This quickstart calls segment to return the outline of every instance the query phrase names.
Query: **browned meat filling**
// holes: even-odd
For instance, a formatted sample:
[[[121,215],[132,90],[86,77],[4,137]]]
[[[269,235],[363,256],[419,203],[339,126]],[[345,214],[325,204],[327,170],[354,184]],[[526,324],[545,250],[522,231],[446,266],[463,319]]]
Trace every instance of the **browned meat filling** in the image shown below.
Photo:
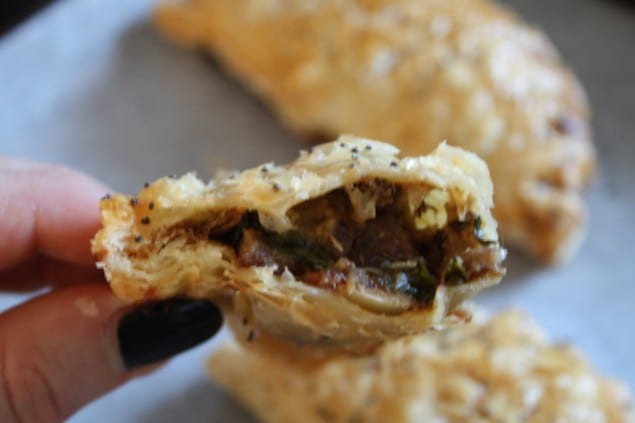
[[[417,229],[403,187],[379,179],[356,184],[351,190],[339,189],[300,204],[289,211],[289,217],[298,230],[281,233],[269,231],[262,227],[255,212],[245,212],[240,219],[234,215],[231,221],[238,222],[229,231],[226,224],[223,230],[208,234],[209,238],[234,246],[244,266],[275,265],[280,273],[287,269],[305,283],[336,290],[352,280],[360,286],[407,294],[422,305],[430,304],[439,284],[453,285],[467,283],[481,276],[501,274],[498,243],[483,240],[481,232],[479,216],[469,215],[461,222],[455,217],[442,229]],[[354,195],[365,200],[354,204],[351,200]]]

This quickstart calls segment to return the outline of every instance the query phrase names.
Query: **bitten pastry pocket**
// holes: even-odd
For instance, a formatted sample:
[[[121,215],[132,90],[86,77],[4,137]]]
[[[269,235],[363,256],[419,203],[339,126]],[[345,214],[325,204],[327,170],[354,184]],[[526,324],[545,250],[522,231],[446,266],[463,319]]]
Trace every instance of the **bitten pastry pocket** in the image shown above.
[[[94,239],[93,250],[116,294],[133,301],[180,296],[215,299],[231,303],[229,312],[249,322],[251,327],[282,340],[339,345],[352,345],[392,338],[442,325],[451,320],[469,320],[469,313],[461,311],[461,302],[484,288],[498,283],[503,275],[504,249],[499,245],[496,223],[491,214],[492,187],[485,164],[473,154],[442,144],[430,156],[398,158],[398,150],[388,144],[344,135],[338,140],[303,152],[291,165],[279,166],[269,163],[205,184],[190,173],[178,179],[163,178],[147,186],[136,196],[113,195],[101,202],[103,228]]]

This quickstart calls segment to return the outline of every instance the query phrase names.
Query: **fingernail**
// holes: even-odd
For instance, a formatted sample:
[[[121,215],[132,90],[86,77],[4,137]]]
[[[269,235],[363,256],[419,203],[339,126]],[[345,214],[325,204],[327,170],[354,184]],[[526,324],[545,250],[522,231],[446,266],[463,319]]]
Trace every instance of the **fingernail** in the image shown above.
[[[138,367],[158,362],[190,348],[212,337],[220,328],[222,324],[222,316],[220,311],[212,302],[201,300],[191,300],[178,298],[159,302],[154,302],[141,305],[122,317],[119,323],[118,333],[120,352],[125,366],[128,370]]]

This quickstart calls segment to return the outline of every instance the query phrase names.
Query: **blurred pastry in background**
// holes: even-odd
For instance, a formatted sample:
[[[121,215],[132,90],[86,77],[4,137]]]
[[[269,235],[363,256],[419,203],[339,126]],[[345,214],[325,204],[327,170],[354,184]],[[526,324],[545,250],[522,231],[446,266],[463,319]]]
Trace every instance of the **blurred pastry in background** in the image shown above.
[[[562,262],[573,254],[583,238],[587,211],[581,193],[593,172],[595,157],[589,126],[589,111],[584,93],[574,75],[560,60],[549,39],[494,2],[483,0],[185,0],[164,4],[156,10],[155,22],[162,32],[180,44],[209,51],[240,80],[272,107],[288,127],[306,137],[330,138],[343,132],[389,141],[411,156],[428,153],[442,140],[475,152],[487,161],[495,186],[495,215],[500,223],[503,242],[522,248],[544,263]]]
[[[516,311],[507,311],[494,316],[489,320],[439,332],[416,335],[387,342],[375,354],[359,357],[342,357],[310,364],[299,354],[296,358],[257,353],[236,343],[228,343],[213,354],[208,367],[213,379],[263,422],[303,422],[308,423],[341,422],[389,422],[393,423],[420,422],[518,422],[537,423],[560,422],[592,423],[624,423],[634,421],[632,399],[625,385],[596,374],[579,352],[570,346],[548,343],[539,328],[524,315]]]
[[[474,154],[443,144],[426,157],[398,157],[395,146],[345,135],[337,140],[301,153],[299,158],[286,167],[270,163],[205,184],[191,173],[179,178],[163,178],[148,185],[134,198],[117,193],[101,200],[102,228],[93,241],[93,251],[115,293],[126,300],[139,301],[181,296],[231,302],[227,315],[235,315],[239,328],[250,328],[249,341],[264,334],[283,341],[351,348],[372,346],[378,342],[469,319],[469,311],[461,306],[464,300],[499,282],[505,272],[502,263],[506,252],[498,242],[497,225],[491,214],[492,185],[485,163]]]

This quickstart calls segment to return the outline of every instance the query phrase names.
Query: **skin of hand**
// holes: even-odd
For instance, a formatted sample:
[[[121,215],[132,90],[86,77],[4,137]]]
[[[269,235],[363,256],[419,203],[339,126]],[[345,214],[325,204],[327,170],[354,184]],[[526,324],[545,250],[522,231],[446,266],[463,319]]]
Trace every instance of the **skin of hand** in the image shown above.
[[[209,302],[179,299],[149,304],[134,305],[124,302],[113,295],[100,270],[96,269],[90,250],[90,240],[99,228],[99,198],[107,192],[106,187],[88,176],[63,167],[38,164],[24,160],[0,156],[0,292],[25,292],[52,288],[44,293],[0,314],[0,421],[5,423],[61,421],[92,400],[133,378],[156,369],[163,360],[213,336],[223,324],[219,309]]]

